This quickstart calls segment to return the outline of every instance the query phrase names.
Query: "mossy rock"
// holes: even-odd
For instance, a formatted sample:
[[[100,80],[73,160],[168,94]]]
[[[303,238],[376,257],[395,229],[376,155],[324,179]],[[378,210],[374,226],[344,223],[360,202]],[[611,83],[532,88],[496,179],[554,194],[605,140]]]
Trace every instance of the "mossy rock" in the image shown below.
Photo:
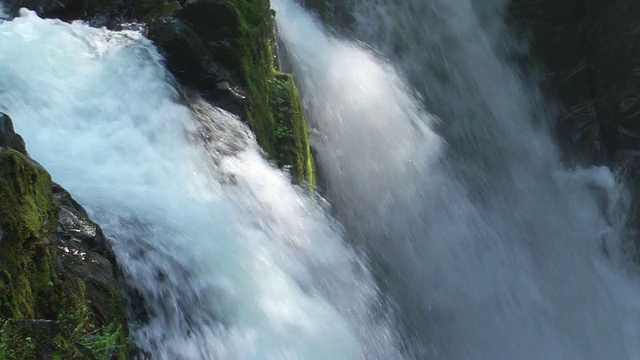
[[[20,137],[12,131],[12,126],[7,125],[0,139],[0,251],[0,359],[46,359],[97,358],[128,359],[127,321],[114,270],[115,258],[99,227],[88,219],[85,212],[69,194],[53,182],[44,168],[24,154],[10,147],[24,148],[24,143],[12,141]]]
[[[311,185],[315,183],[312,158],[309,149],[308,131],[294,82],[275,69],[274,52],[273,14],[268,0],[200,0],[187,2],[180,7],[172,6],[170,11],[164,11],[149,21],[149,36],[163,51],[167,59],[169,68],[183,84],[197,90],[213,103],[242,117],[251,127],[264,151],[282,167],[291,167],[294,180]],[[277,90],[277,84],[286,84],[287,91],[282,92]],[[191,58],[193,66],[188,66],[189,61],[176,61],[176,59]],[[231,86],[219,86],[227,83]]]
[[[3,146],[11,148],[23,154],[27,155],[26,147],[23,138],[19,135],[15,133],[11,119],[6,114],[0,113],[0,144],[4,144]]]
[[[0,243],[0,264],[3,293],[0,297],[0,313],[6,317],[23,318],[31,318],[46,314],[48,309],[42,304],[52,300],[52,292],[48,283],[52,281],[53,265],[46,235],[55,223],[55,208],[50,201],[52,184],[49,175],[29,162],[25,156],[12,149],[5,149],[0,154],[0,226],[3,234]]]
[[[308,137],[308,129],[303,114],[297,89],[290,74],[279,74],[269,80],[270,99],[271,105],[277,126],[275,131],[277,160],[280,166],[291,165],[294,178],[299,179],[310,179],[312,182],[314,178],[314,167]],[[314,183],[310,183],[310,188],[313,188]]]

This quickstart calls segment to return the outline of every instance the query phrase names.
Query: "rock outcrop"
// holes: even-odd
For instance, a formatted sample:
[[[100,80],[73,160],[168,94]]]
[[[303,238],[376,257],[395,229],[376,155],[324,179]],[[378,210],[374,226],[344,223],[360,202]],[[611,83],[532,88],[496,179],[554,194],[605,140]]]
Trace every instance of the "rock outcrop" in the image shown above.
[[[250,125],[264,151],[282,167],[290,167],[293,178],[313,186],[315,181],[313,162],[309,142],[307,124],[303,115],[296,87],[291,76],[276,70],[274,47],[275,43],[272,18],[273,14],[268,0],[191,0],[182,4],[175,2],[168,4],[148,20],[148,36],[165,54],[168,67],[182,84],[197,91],[214,104],[240,116]]]
[[[61,187],[53,182],[44,168],[28,157],[22,138],[14,132],[9,116],[0,113],[0,359],[70,359],[74,358],[117,359],[128,359],[127,319],[116,279],[115,257],[99,226],[92,222],[83,208]]]
[[[545,1],[512,0],[510,13],[516,24],[525,34],[530,43],[530,53],[542,66],[545,88],[556,99],[560,100],[559,129],[563,142],[573,144],[575,152],[585,155],[592,161],[600,162],[614,159],[619,151],[640,149],[640,71],[640,36],[637,31],[640,26],[640,3],[636,1],[577,0]]]

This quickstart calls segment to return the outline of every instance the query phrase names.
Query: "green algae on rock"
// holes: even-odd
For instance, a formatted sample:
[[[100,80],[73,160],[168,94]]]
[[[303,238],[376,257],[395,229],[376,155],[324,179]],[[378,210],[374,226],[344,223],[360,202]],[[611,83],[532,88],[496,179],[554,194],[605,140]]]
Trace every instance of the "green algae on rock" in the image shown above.
[[[312,182],[315,180],[313,163],[308,136],[308,128],[303,116],[303,111],[300,105],[300,101],[299,96],[291,75],[282,73],[269,79],[269,84],[271,108],[273,112],[276,123],[276,158],[280,166],[285,166],[292,163],[292,168],[294,172],[293,177],[299,179],[308,179],[310,189],[316,185]]]
[[[265,152],[281,166],[291,167],[291,173],[295,180],[311,185],[315,183],[312,158],[309,148],[308,130],[293,81],[290,77],[286,79],[275,69],[274,54],[273,12],[268,0],[251,1],[245,0],[200,0],[187,2],[181,6],[170,4],[149,21],[148,35],[165,54],[169,68],[182,83],[197,90],[216,105],[239,115],[248,122],[255,134],[258,142]],[[284,92],[278,90],[277,84],[289,84],[282,88],[291,89]]]
[[[114,272],[114,256],[98,226],[89,220],[84,211],[65,190],[53,183],[47,171],[23,153],[11,148],[15,144],[24,146],[23,142],[8,142],[4,140],[19,138],[10,125],[2,128],[0,159],[0,337],[3,343],[0,347],[0,356],[4,359],[44,358],[66,359],[78,356],[121,359],[128,359],[127,321]],[[3,113],[4,121],[11,121]]]

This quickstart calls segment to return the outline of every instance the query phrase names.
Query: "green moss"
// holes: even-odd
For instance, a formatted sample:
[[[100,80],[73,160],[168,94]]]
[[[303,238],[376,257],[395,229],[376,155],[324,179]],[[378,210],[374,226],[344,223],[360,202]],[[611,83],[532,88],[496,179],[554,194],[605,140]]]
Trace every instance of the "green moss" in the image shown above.
[[[293,80],[276,70],[274,64],[274,52],[273,13],[268,0],[227,0],[223,1],[202,0],[188,2],[183,8],[175,11],[173,15],[178,18],[203,39],[216,64],[231,72],[230,80],[245,89],[250,99],[245,110],[244,116],[255,134],[258,142],[265,152],[282,166],[291,166],[293,178],[312,186],[315,182],[307,128]],[[283,92],[277,90],[280,83],[285,84],[287,89]],[[288,136],[281,136],[286,132]],[[286,104],[289,108],[283,109]]]
[[[2,280],[8,290],[0,299],[0,311],[4,317],[29,318],[43,315],[42,301],[50,301],[51,290],[48,284],[52,279],[53,262],[46,244],[46,234],[55,224],[56,209],[51,200],[52,183],[48,173],[34,165],[23,155],[11,149],[0,151],[0,226],[4,234],[0,243],[0,265],[2,269]]]
[[[87,330],[84,322],[74,322],[71,328],[67,319],[62,316],[60,320],[48,322],[27,322],[19,323],[13,319],[0,320],[0,359],[7,360],[21,360],[38,358],[37,353],[49,355],[45,358],[65,360],[70,359],[86,358],[91,354],[96,359],[126,359],[127,344],[119,342],[123,331],[122,326],[111,324],[97,328]]]
[[[65,268],[58,261],[54,241],[57,219],[58,207],[53,203],[51,178],[47,172],[22,154],[10,149],[0,151],[0,225],[2,232],[0,243],[0,359],[23,359],[34,358],[32,349],[53,346],[50,350],[52,358],[71,359],[80,351],[77,344],[97,355],[115,353],[117,359],[127,359],[126,320],[115,283],[108,289],[102,289],[91,284],[87,285],[73,272]],[[33,327],[15,326],[13,321],[40,324],[29,319],[47,319],[55,322],[57,334],[53,343],[51,332],[43,338]],[[104,297],[104,301],[100,305],[108,315],[104,317],[92,310],[91,298],[99,301]],[[91,285],[91,294],[85,290]],[[105,355],[97,358],[109,358]]]
[[[238,12],[241,38],[238,42],[243,78],[248,89],[251,100],[247,113],[247,117],[255,133],[259,143],[267,153],[282,165],[292,165],[292,175],[299,180],[308,183],[312,188],[315,182],[308,138],[308,132],[295,86],[289,75],[284,81],[282,75],[274,70],[274,43],[272,13],[268,0],[255,1],[241,0],[227,1],[234,4]],[[288,131],[286,136],[279,136],[283,132],[277,130],[284,126]],[[287,85],[279,88],[278,83]],[[270,99],[274,94],[276,99]]]
[[[280,166],[291,165],[293,178],[302,179],[307,179],[312,182],[308,186],[313,189],[314,171],[312,157],[310,149],[307,124],[304,118],[297,89],[290,74],[278,74],[269,80],[270,105],[277,125],[275,133],[276,140],[276,158]]]
[[[34,341],[30,334],[26,334],[17,327],[13,319],[8,319],[4,320],[0,320],[0,359],[12,360],[15,359],[34,359],[36,346]]]

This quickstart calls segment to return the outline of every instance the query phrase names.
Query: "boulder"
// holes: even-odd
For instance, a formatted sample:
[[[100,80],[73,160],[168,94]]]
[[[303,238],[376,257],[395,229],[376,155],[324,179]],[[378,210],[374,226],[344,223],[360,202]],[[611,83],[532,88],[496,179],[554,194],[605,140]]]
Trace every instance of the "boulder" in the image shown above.
[[[26,147],[23,138],[19,135],[15,133],[12,122],[9,116],[5,114],[0,112],[0,146],[7,147],[15,150],[25,155],[27,155]]]

